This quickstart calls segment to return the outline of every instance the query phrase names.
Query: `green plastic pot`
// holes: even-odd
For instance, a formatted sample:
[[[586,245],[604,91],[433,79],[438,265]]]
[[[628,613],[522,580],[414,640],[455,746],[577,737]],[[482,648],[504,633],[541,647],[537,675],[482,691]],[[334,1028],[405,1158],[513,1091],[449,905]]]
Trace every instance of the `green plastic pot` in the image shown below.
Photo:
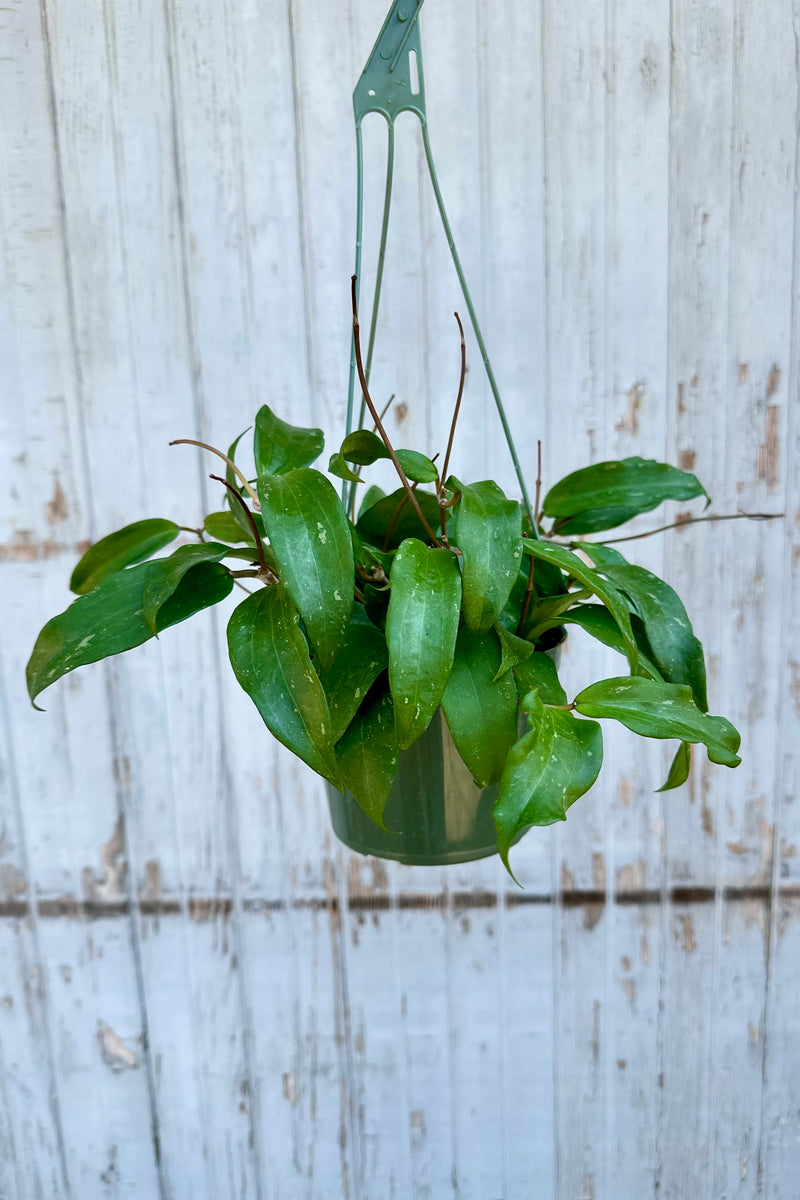
[[[474,861],[498,853],[492,811],[498,789],[496,784],[482,790],[478,788],[457,751],[440,708],[425,733],[412,747],[400,754],[398,774],[388,798],[384,818],[386,830],[380,828],[366,815],[350,793],[327,787],[333,829],[340,841],[356,852],[401,862],[407,865],[438,866]],[[560,660],[562,641],[547,652],[557,665]]]

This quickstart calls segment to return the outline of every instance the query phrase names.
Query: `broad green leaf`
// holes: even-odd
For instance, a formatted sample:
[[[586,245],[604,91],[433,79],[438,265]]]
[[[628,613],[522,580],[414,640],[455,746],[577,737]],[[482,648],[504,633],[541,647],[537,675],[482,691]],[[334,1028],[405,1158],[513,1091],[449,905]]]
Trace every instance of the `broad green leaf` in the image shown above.
[[[500,779],[509,750],[517,738],[518,700],[513,678],[508,673],[497,681],[496,676],[501,664],[501,651],[498,639],[493,631],[476,632],[463,627],[458,632],[452,670],[440,703],[457,750],[479,787],[484,788]]]
[[[442,698],[452,667],[458,625],[461,594],[461,580],[455,556],[447,549],[429,548],[416,539],[407,539],[400,547],[393,563],[386,631],[389,654],[389,683],[395,706],[395,719],[399,745],[404,749],[412,745],[428,726]]]
[[[360,505],[357,518],[360,522],[362,516],[380,500],[385,497],[385,492],[377,485],[373,484],[368,486],[365,492]]]
[[[499,680],[510,670],[530,657],[534,650],[533,644],[513,634],[498,622],[494,627],[499,639],[501,648],[501,661],[495,678]]]
[[[361,477],[352,470],[348,466],[341,453],[338,452],[330,456],[328,467],[328,472],[340,478],[350,482],[361,482]]]
[[[342,782],[370,819],[382,828],[386,828],[383,818],[386,803],[398,771],[399,753],[395,730],[394,708],[391,696],[387,692],[359,712],[336,747],[337,765]]]
[[[596,604],[577,604],[553,621],[550,628],[565,624],[574,624],[582,628],[593,638],[627,656],[627,644],[617,622],[605,606]],[[662,678],[661,674],[643,650],[637,638],[638,654],[636,673],[658,680]],[[635,635],[639,626],[633,619],[631,623]]]
[[[331,475],[336,475],[338,479],[346,479],[351,484],[360,484],[361,480],[361,475],[356,475],[355,471],[350,469],[341,454],[332,454],[327,465],[327,471]]]
[[[664,463],[633,457],[619,461],[603,462],[575,472],[561,480],[547,493],[543,505],[543,514],[555,519],[554,529],[563,534],[587,533],[615,527],[638,514],[650,511],[667,499],[686,500],[702,495],[710,502],[705,490],[695,476]]]
[[[689,777],[691,762],[691,745],[685,742],[681,742],[675,755],[669,771],[667,779],[662,787],[656,790],[662,792],[674,789],[682,785]]]
[[[462,579],[463,594],[462,605],[466,624],[471,630],[487,631],[499,618],[506,604],[518,574],[522,555],[522,516],[520,503],[507,499],[497,484],[489,480],[465,486],[454,478],[452,482],[462,493],[457,508],[455,539],[463,554]]]
[[[537,691],[543,703],[551,705],[567,705],[567,696],[559,680],[555,664],[548,654],[537,651],[531,657],[514,668],[514,675],[520,700],[524,699],[531,691]]]
[[[344,439],[340,449],[341,456],[348,461],[361,465],[370,465],[379,459],[390,459],[389,452],[380,437],[375,432],[364,429],[360,429],[353,432]]]
[[[260,475],[257,484],[264,522],[280,575],[304,621],[310,641],[323,669],[329,667],[342,643],[353,605],[354,569],[353,548],[347,519],[333,485],[315,469],[302,468],[279,475]]]
[[[741,761],[736,752],[741,739],[734,726],[724,718],[706,714],[696,706],[689,686],[638,678],[612,678],[590,685],[575,698],[575,709],[586,716],[615,719],[641,735],[661,739],[676,738],[689,743],[705,743],[711,761],[733,767]]]
[[[324,440],[322,430],[291,425],[279,418],[268,406],[263,405],[256,416],[254,436],[254,453],[257,475],[281,475],[293,470],[309,466],[323,452]]]
[[[197,545],[188,545],[180,547],[168,557],[149,563],[145,578],[143,598],[143,615],[153,634],[157,634],[159,612],[176,590],[186,573],[198,564],[206,562],[217,562],[230,554],[230,547],[215,543],[204,543]]]
[[[382,498],[369,508],[362,506],[356,527],[361,537],[379,548],[395,549],[407,538],[416,538],[427,542],[428,537],[414,509],[408,500],[406,490],[402,488]],[[434,532],[438,529],[440,514],[437,498],[430,493],[417,489],[415,493],[418,502]]]
[[[509,872],[508,854],[515,838],[531,825],[545,826],[566,818],[567,809],[594,784],[602,765],[603,749],[601,728],[596,722],[576,719],[571,713],[545,707],[536,691],[525,697],[523,707],[528,713],[532,728],[512,747],[501,779],[493,812],[500,855]]]
[[[437,468],[431,459],[419,452],[406,449],[400,449],[396,451],[397,458],[405,474],[410,481],[418,483],[433,483],[438,477]]]
[[[612,547],[596,542],[581,542],[580,547],[592,560],[594,565],[599,568],[603,568],[608,565],[623,564],[627,562],[623,555]]]
[[[299,616],[288,590],[283,584],[275,584],[255,592],[234,610],[227,627],[229,656],[237,680],[255,703],[262,718],[273,736],[321,775],[339,786],[333,747],[331,718],[322,685],[312,665],[307,644],[300,629]]]
[[[694,634],[688,615],[679,597],[668,584],[644,568],[633,564],[623,563],[602,566],[603,573],[631,599],[642,621],[653,659],[667,681],[691,686],[696,703],[704,712],[708,710],[705,666],[702,645]]]
[[[352,720],[370,688],[380,674],[388,665],[388,652],[385,635],[367,619],[353,620],[346,631],[343,642],[331,666],[320,674],[331,716],[333,742],[337,742],[342,736]],[[354,613],[361,607],[355,606]]]
[[[86,594],[99,584],[102,580],[115,572],[149,558],[176,538],[180,532],[178,526],[173,522],[161,518],[136,522],[99,540],[82,557],[74,569],[70,581],[70,589],[77,594]]]
[[[251,530],[245,531],[230,511],[209,513],[204,520],[204,529],[213,540],[235,544],[253,542]]]
[[[72,670],[133,648],[150,639],[154,635],[143,614],[145,582],[151,563],[143,563],[107,577],[88,593],[79,597],[62,613],[51,619],[39,634],[26,669],[28,690],[32,703],[44,689]],[[187,618],[226,597],[233,587],[233,579],[224,567],[207,563],[196,566],[186,574],[158,615],[156,626],[158,632]]]
[[[636,670],[637,660],[637,647],[631,624],[628,605],[625,599],[613,584],[607,581],[596,571],[584,563],[577,555],[563,547],[531,539],[525,539],[523,545],[524,552],[558,567],[563,571],[580,582],[599,598],[613,615],[624,637],[626,652],[632,669]]]

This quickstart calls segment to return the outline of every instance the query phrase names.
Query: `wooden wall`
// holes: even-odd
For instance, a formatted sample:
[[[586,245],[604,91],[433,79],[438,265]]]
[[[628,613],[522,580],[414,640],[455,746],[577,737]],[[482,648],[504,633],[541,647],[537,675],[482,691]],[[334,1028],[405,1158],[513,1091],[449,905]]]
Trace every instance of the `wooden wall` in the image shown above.
[[[396,867],[348,854],[333,840],[320,786],[275,747],[225,667],[223,611],[202,616],[122,659],[70,675],[32,712],[24,694],[23,667],[40,624],[67,603],[68,572],[84,542],[148,514],[194,524],[216,496],[198,451],[166,444],[183,435],[227,445],[265,401],[289,419],[341,432],[346,395],[355,187],[350,93],[383,19],[382,5],[365,0],[6,0],[0,11],[0,373],[3,461],[0,740],[0,1197],[49,1198],[544,1200],[740,1199],[800,1196],[800,609],[798,0],[429,0],[422,18],[431,136],[457,240],[531,483],[537,437],[544,439],[546,484],[587,461],[635,453],[666,458],[700,474],[719,511],[786,511],[785,521],[706,524],[638,543],[637,558],[676,584],[708,651],[712,705],[743,728],[743,766],[734,773],[700,762],[681,791],[658,795],[667,750],[609,731],[605,775],[560,828],[531,833],[514,855],[522,892],[493,860],[445,871]],[[398,395],[390,428],[399,443],[438,450],[446,433],[459,359],[451,311],[461,302],[422,166],[414,118],[398,124],[398,177],[374,381],[377,396]],[[473,345],[456,471],[514,482]],[[374,260],[386,133],[368,121],[367,258]],[[573,685],[614,668],[605,655],[571,636],[566,672]]]

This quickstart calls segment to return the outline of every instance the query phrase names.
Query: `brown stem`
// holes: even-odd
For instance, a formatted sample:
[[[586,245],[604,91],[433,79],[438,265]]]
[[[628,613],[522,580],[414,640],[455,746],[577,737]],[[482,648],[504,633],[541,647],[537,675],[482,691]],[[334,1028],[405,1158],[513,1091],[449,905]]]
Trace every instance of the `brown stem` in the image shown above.
[[[533,555],[530,555],[528,579],[524,601],[519,621],[516,632],[519,637],[525,620],[527,616],[532,596],[535,560]]]
[[[537,477],[535,486],[534,520],[538,530],[541,519],[540,503],[542,482],[542,443],[540,439],[537,442]]]
[[[395,398],[395,393],[392,393],[384,407],[379,415],[381,421],[385,417]],[[374,425],[373,428],[373,432],[375,432],[378,426]]]
[[[447,448],[442,473],[442,480],[446,481],[449,471],[449,466],[455,431],[464,389],[466,370],[466,349],[464,331],[459,314],[455,311],[454,315],[458,325],[460,336],[461,362],[460,376],[458,392],[453,414]]]
[[[355,473],[358,477],[358,481],[351,481],[351,485],[348,508],[350,518],[354,521],[356,492],[357,482],[362,482],[362,467],[356,466]],[[379,415],[380,415],[381,422],[395,399],[395,393],[392,394]],[[375,432],[377,427],[373,424],[373,432]]]
[[[170,446],[181,444],[190,444],[207,450],[215,454],[226,462],[240,480],[253,501],[256,508],[260,511],[260,502],[257,494],[243,474],[230,457],[218,449],[210,445],[203,442],[188,438],[181,438],[169,442]]]
[[[204,529],[188,527],[178,525],[178,529],[184,532],[194,534],[201,542],[205,541]]]
[[[444,484],[449,474],[449,465],[454,439],[455,431],[460,409],[464,387],[466,371],[466,347],[463,326],[459,315],[456,311],[454,315],[459,328],[460,337],[461,363],[459,384],[457,397],[454,409],[442,473],[437,485],[442,531],[442,539],[445,545],[449,545],[446,532],[447,516],[447,505],[444,500]]]
[[[651,536],[655,534],[697,523],[723,521],[740,519],[757,520],[765,520],[776,519],[784,517],[785,513],[743,513],[723,514],[684,519],[642,533],[604,540],[598,544],[606,545],[626,542]],[[572,549],[577,549],[594,543],[573,542],[568,543]]]
[[[238,491],[222,477],[212,474],[210,478],[223,484],[238,501],[244,510],[252,530],[256,545],[259,559],[259,575],[267,580],[275,581],[276,577],[269,567],[266,561],[262,540],[252,514]]]
[[[434,533],[423,512],[393,448],[369,393],[364,371],[360,342],[360,333],[357,310],[356,287],[357,276],[353,275],[351,281],[351,290],[353,321],[354,347],[358,376],[363,395],[374,421],[376,429],[384,443],[410,501],[416,512],[422,526],[429,538],[436,547],[441,547],[441,543]]]

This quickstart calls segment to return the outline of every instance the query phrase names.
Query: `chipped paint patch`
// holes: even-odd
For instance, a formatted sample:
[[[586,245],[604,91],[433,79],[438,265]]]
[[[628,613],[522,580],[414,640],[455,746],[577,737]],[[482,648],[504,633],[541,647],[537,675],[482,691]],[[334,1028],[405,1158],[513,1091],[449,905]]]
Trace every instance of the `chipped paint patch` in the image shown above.
[[[139,1063],[137,1055],[122,1039],[112,1027],[99,1020],[97,1036],[102,1060],[112,1071],[118,1072],[128,1069],[134,1069],[138,1067]]]

